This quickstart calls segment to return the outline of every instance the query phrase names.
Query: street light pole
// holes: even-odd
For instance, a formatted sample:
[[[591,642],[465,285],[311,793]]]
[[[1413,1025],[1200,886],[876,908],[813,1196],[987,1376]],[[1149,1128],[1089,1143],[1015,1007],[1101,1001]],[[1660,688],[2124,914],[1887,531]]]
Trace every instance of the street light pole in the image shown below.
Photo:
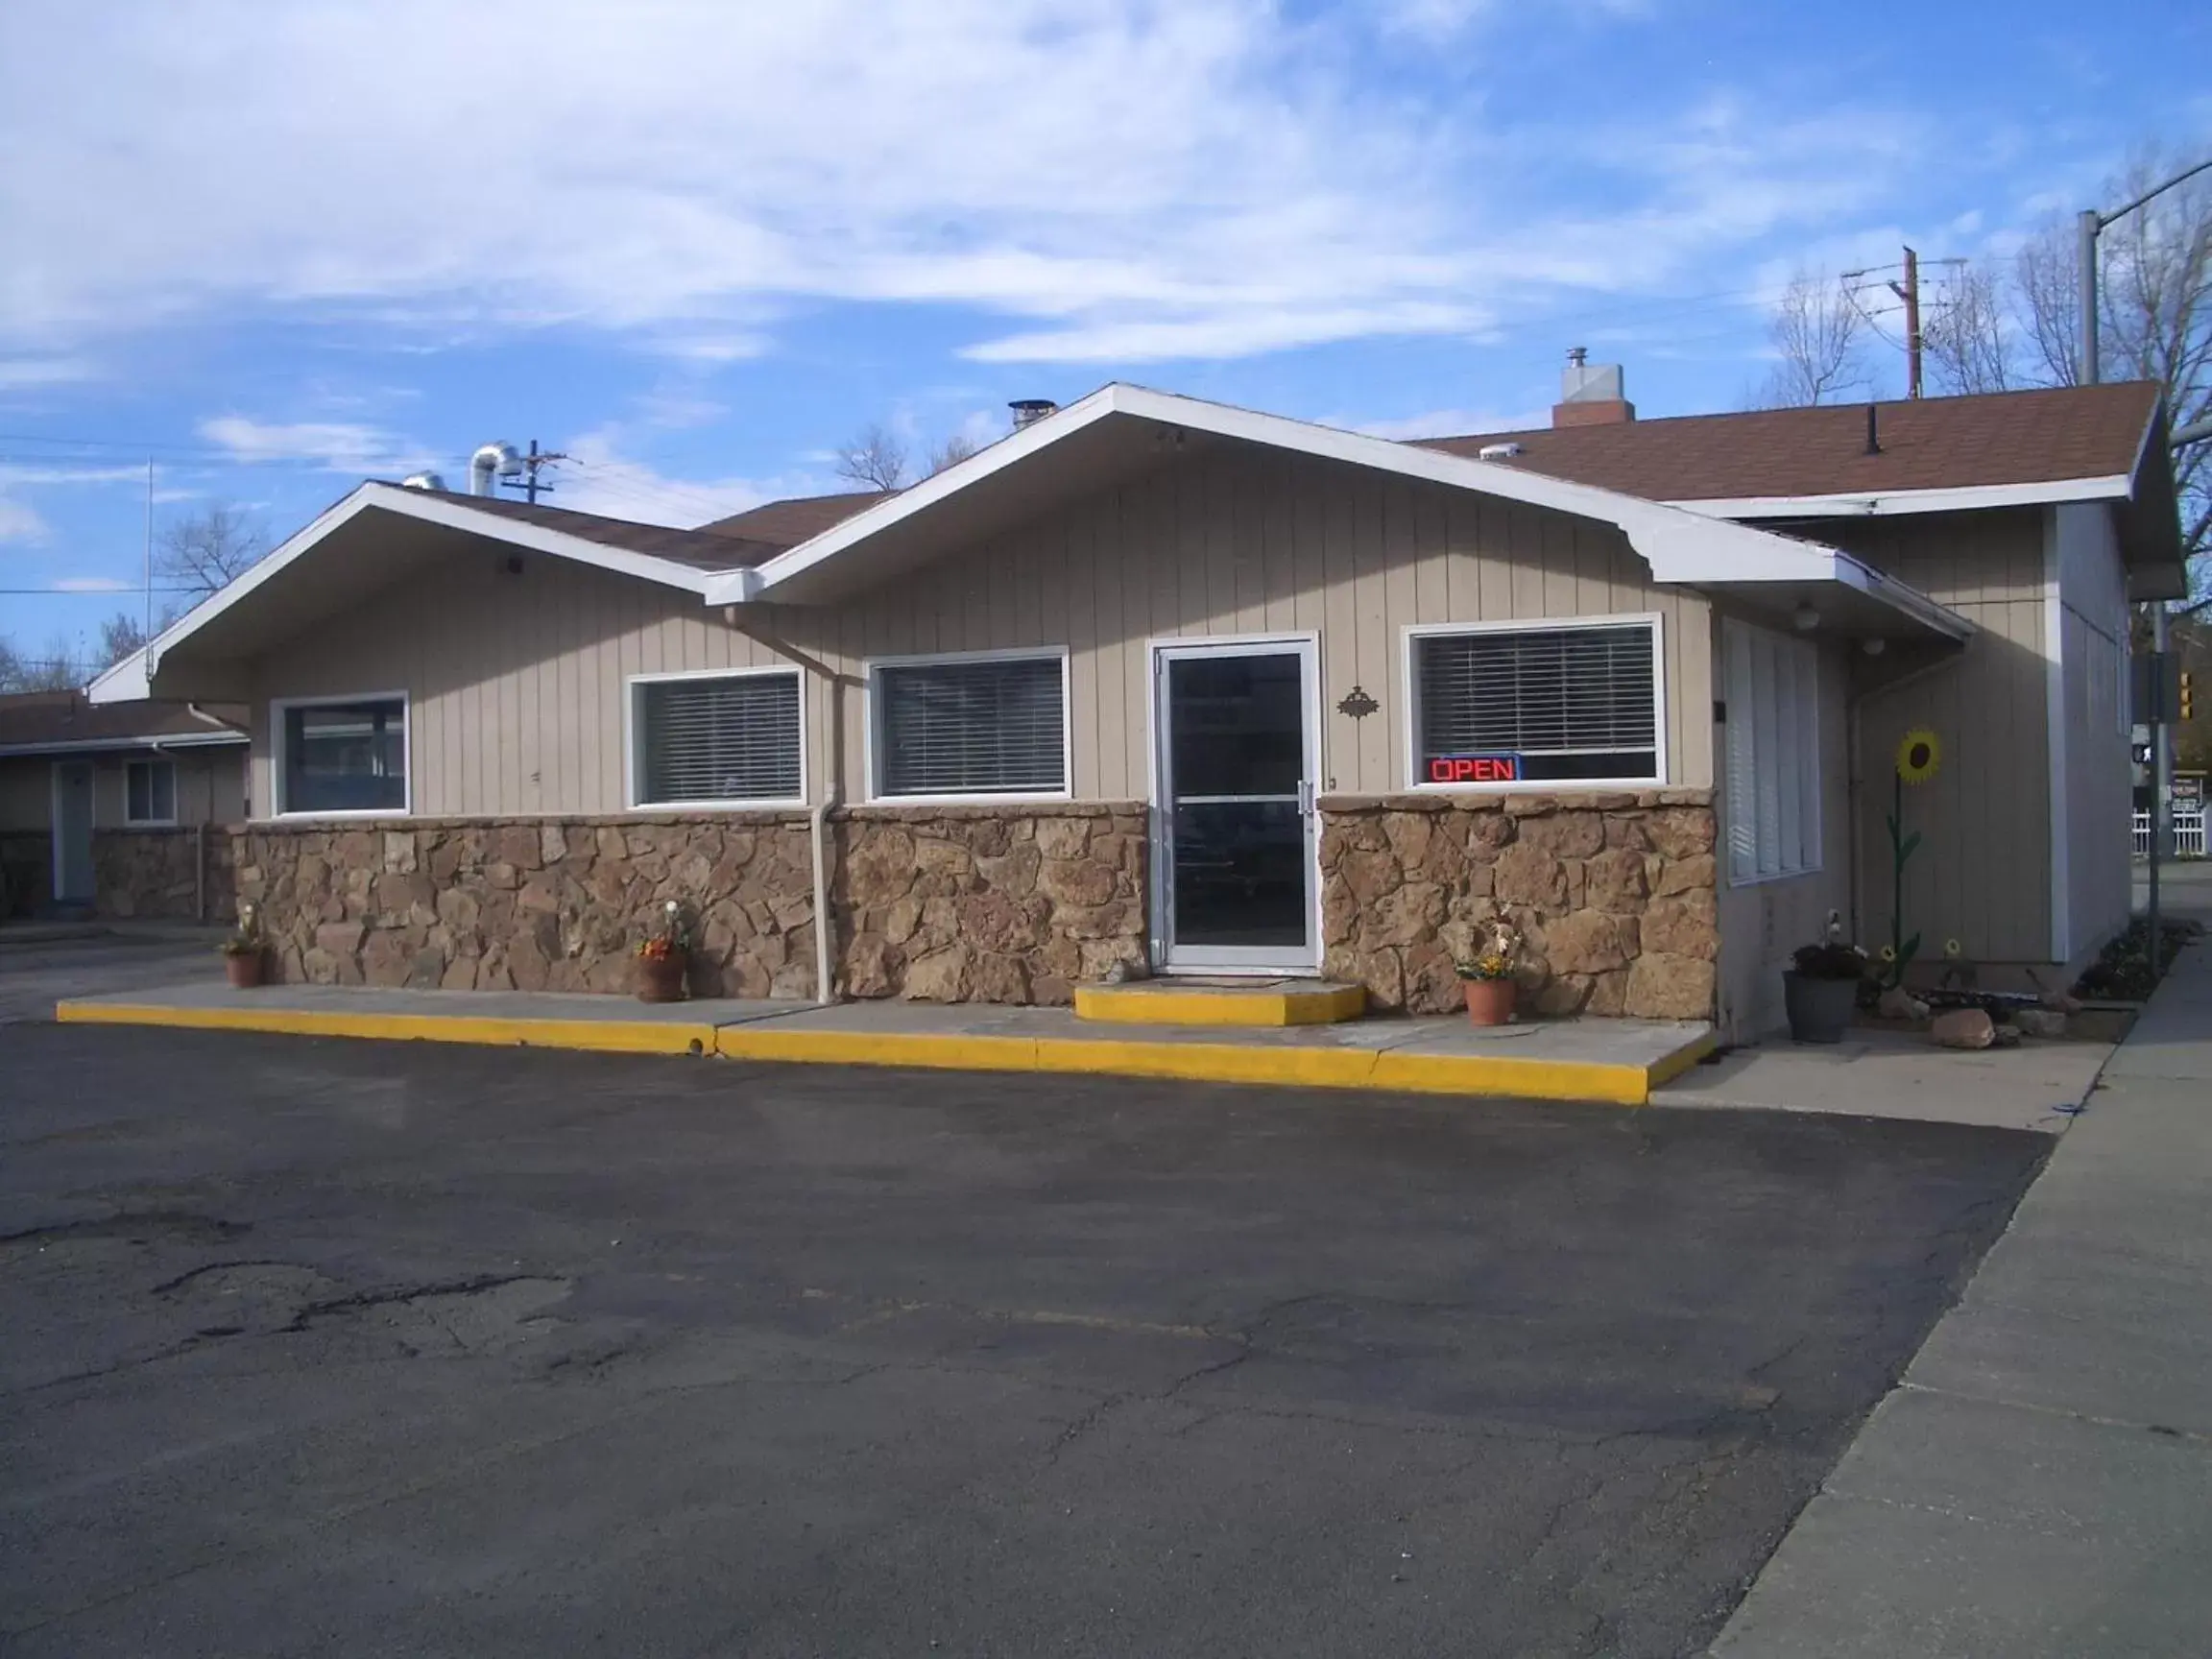
[[[2168,610],[2164,599],[2152,603],[2152,659],[2149,676],[2152,781],[2152,805],[2148,874],[2147,917],[2149,955],[2155,974],[2162,955],[2160,930],[2160,866],[2170,831],[2171,752],[2164,704],[2167,690]],[[2100,383],[2097,243],[2103,229],[2186,180],[2212,168],[2210,157],[2162,181],[2108,214],[2086,208],[2078,217],[2079,376],[2081,385],[2092,386]]]

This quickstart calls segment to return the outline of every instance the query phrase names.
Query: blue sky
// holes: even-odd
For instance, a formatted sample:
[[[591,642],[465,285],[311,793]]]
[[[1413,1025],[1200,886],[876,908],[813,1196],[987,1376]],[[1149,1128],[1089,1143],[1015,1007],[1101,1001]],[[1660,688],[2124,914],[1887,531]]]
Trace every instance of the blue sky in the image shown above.
[[[1740,406],[1765,373],[1764,310],[1793,269],[1878,266],[1909,240],[1925,253],[1998,261],[2042,218],[2084,204],[2136,146],[2212,147],[2212,8],[2165,0],[1812,6],[1733,0],[1376,0],[1351,7],[1235,0],[808,0],[780,7],[707,0],[543,0],[524,8],[355,0],[8,2],[0,23],[0,633],[33,655],[138,599],[88,589],[138,582],[152,455],[157,519],[222,498],[251,506],[277,539],[360,480],[434,465],[457,483],[476,443],[535,438],[579,457],[559,477],[557,503],[663,522],[693,523],[776,495],[832,489],[834,445],[879,420],[924,447],[957,430],[995,436],[1012,397],[1071,397],[1117,377],[1397,436],[1542,421],[1567,346],[1623,364],[1645,416]]]

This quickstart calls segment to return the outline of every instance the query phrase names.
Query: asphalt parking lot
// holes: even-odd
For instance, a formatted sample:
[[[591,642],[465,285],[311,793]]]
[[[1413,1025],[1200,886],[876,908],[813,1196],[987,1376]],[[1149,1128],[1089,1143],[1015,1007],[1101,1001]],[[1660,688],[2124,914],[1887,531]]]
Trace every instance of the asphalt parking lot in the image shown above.
[[[809,1654],[1678,1654],[1701,1648],[2007,1217],[2049,1143],[2013,1131],[1759,1114],[1518,1105],[1131,1082],[900,1073],[19,1024],[0,1030],[0,1645],[12,1653]]]

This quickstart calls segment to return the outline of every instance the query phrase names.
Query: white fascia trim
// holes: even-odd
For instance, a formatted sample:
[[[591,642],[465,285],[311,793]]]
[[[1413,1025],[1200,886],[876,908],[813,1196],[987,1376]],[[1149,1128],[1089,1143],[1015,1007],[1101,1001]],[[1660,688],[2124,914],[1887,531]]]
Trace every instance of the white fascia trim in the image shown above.
[[[719,572],[708,579],[706,597],[710,606],[772,599],[776,587],[936,503],[1116,413],[1551,509],[1618,526],[1661,583],[1826,580],[1828,550],[1791,537],[1726,523],[1725,518],[1522,469],[1325,426],[1115,382],[754,568]]]
[[[2132,493],[2132,476],[2121,475],[1993,486],[1950,487],[1904,491],[1879,495],[1846,493],[1675,500],[1666,504],[1704,516],[1729,520],[1818,517],[1865,517],[2128,498]]]
[[[135,736],[0,746],[0,757],[100,753],[132,750],[167,751],[175,749],[224,747],[247,744],[251,740],[246,733],[231,732],[221,733]]]
[[[1869,596],[1919,623],[1957,641],[1963,642],[1977,631],[1974,622],[1934,599],[1846,554],[1834,552],[1832,579]]]
[[[378,509],[704,596],[709,573],[676,563],[612,547],[575,535],[496,516],[395,486],[372,482],[359,486],[247,571],[205,599],[144,647],[123,659],[92,682],[86,696],[95,705],[150,699],[153,673],[162,656],[245,598],[365,510]]]

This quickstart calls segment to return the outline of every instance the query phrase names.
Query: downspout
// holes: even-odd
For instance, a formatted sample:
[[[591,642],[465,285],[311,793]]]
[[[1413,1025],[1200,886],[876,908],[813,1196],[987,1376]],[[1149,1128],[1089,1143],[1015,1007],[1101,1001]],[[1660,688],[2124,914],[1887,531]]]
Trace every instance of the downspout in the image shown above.
[[[823,679],[830,727],[829,776],[819,799],[809,812],[816,945],[817,1003],[826,1006],[835,1003],[833,925],[830,912],[828,829],[829,816],[842,802],[842,685],[835,675]]]
[[[726,625],[816,676],[826,688],[828,707],[827,776],[820,799],[810,807],[808,818],[813,907],[816,929],[817,1004],[828,1006],[838,1001],[834,982],[834,924],[830,905],[830,854],[828,829],[830,817],[843,803],[844,754],[843,689],[850,679],[819,659],[790,644],[771,630],[743,618],[743,607],[724,606],[722,615]]]

